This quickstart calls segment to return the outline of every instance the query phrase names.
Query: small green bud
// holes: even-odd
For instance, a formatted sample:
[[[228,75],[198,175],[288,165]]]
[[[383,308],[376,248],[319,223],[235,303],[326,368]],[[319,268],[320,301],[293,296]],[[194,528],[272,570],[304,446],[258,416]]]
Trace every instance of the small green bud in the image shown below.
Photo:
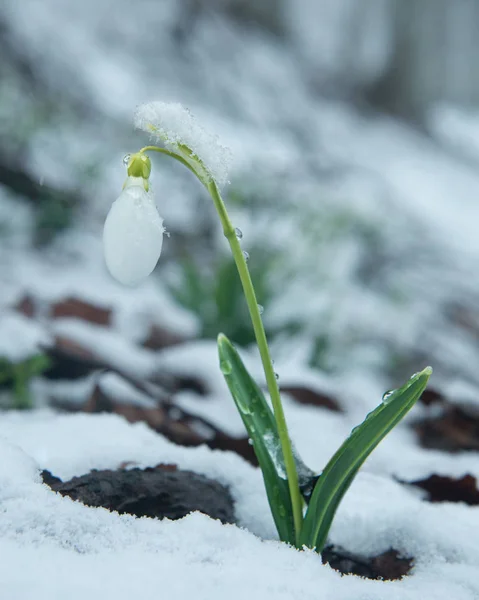
[[[141,152],[135,153],[137,154],[132,154],[128,162],[127,170],[128,176],[136,177],[140,177],[146,180],[149,178],[151,171],[151,162],[148,156]]]

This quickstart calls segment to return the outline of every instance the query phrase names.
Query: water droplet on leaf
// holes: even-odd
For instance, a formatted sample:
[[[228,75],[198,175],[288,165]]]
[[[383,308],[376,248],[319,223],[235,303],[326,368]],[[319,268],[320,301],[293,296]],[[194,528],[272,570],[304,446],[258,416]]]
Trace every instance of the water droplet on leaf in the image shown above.
[[[243,238],[243,234],[241,229],[239,228],[235,228],[235,234],[237,239],[240,240]]]
[[[246,251],[241,252],[243,253],[244,258],[247,263],[249,259],[249,253]]]
[[[385,404],[389,403],[390,402],[395,391],[396,390],[390,390],[386,392],[385,392],[383,396],[382,397],[382,403]]]
[[[232,366],[230,362],[226,360],[222,360],[221,362],[220,360],[220,369],[222,372],[222,373],[226,375],[231,374],[232,370]]]
[[[260,315],[263,314],[264,310],[264,307],[262,305],[258,304],[258,310]]]
[[[275,379],[278,380],[279,380],[279,375],[276,371],[275,373]]]

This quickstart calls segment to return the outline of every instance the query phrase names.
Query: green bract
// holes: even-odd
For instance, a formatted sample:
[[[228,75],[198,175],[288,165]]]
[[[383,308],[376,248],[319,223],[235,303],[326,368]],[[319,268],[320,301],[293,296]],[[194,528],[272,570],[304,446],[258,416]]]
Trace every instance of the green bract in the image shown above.
[[[151,171],[151,162],[148,156],[142,152],[138,152],[138,153],[131,155],[128,161],[127,170],[128,176],[142,178],[146,180],[149,179]]]

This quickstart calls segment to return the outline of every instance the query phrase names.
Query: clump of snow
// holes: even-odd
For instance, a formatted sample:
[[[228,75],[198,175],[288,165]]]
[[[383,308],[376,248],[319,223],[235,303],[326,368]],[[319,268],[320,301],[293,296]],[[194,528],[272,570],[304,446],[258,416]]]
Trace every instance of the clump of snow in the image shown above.
[[[26,359],[39,352],[40,345],[48,342],[50,337],[39,324],[37,324],[19,314],[11,312],[7,312],[2,315],[0,319],[0,356],[8,359],[14,362],[18,362]]]
[[[169,148],[183,155],[180,145],[186,145],[202,163],[211,178],[221,185],[227,182],[229,166],[231,161],[231,151],[221,144],[217,136],[206,131],[197,121],[191,112],[180,103],[168,103],[157,101],[144,104],[137,107],[134,118],[135,127],[149,133],[153,140],[164,143]]]
[[[119,402],[147,408],[153,408],[158,404],[147,393],[140,390],[127,381],[118,374],[113,372],[105,372],[96,378],[96,383],[107,396],[112,397]]]
[[[52,323],[51,328],[55,335],[63,336],[77,343],[81,346],[93,349],[95,356],[100,358],[115,366],[131,376],[140,377],[145,377],[152,373],[156,365],[154,354],[149,350],[138,347],[117,332],[91,323],[72,318],[61,318]]]
[[[428,125],[432,131],[443,144],[471,159],[477,160],[479,156],[479,114],[474,110],[468,110],[463,107],[447,104],[438,104],[429,111]]]

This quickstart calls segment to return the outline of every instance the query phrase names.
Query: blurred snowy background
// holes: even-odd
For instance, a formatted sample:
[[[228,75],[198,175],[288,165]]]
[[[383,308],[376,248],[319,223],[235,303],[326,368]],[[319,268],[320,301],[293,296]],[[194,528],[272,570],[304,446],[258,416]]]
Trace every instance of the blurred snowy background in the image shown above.
[[[145,136],[132,130],[131,118],[136,105],[149,100],[178,101],[189,107],[205,127],[214,130],[234,152],[234,167],[224,194],[236,226],[240,226],[277,363],[304,363],[334,376],[365,375],[389,387],[429,363],[435,368],[434,381],[470,393],[479,387],[479,73],[477,69],[479,0],[126,0],[2,0],[0,10],[0,356],[15,361],[29,356],[52,340],[87,346],[115,363],[114,357],[135,372],[139,367],[124,351],[125,345],[156,348],[166,345],[165,336],[214,339],[220,329],[244,347],[253,342],[237,280],[209,198],[185,169],[154,156],[153,179],[158,205],[170,235],[155,274],[138,290],[122,289],[106,273],[101,250],[102,223],[125,178],[122,157],[146,144]],[[160,329],[163,337],[156,347],[150,338]],[[97,311],[87,319],[88,305]]]

